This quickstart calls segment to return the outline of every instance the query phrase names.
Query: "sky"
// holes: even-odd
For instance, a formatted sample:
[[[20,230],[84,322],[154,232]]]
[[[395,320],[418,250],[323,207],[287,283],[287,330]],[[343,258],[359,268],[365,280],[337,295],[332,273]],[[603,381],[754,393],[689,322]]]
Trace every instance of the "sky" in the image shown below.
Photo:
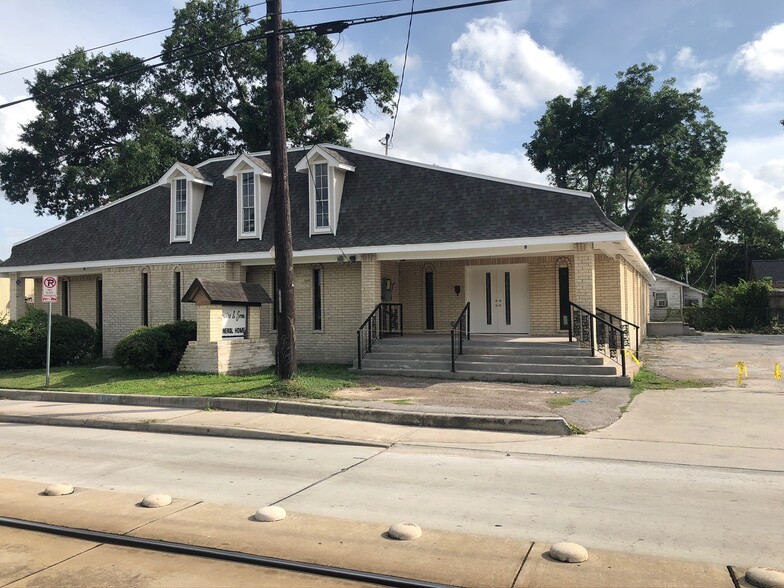
[[[784,2],[776,0],[513,0],[501,4],[416,16],[413,20],[404,81],[390,156],[537,183],[547,183],[546,176],[535,171],[526,158],[521,144],[530,140],[547,101],[559,95],[572,96],[579,86],[615,85],[616,73],[642,61],[658,65],[657,82],[674,77],[679,90],[701,89],[704,101],[729,137],[719,177],[738,189],[751,192],[764,210],[776,207],[784,211],[784,129],[779,122],[784,116]],[[170,26],[174,9],[183,6],[183,0],[3,0],[3,22],[0,26],[0,72],[58,56],[78,46],[91,47]],[[399,75],[402,70],[409,19],[403,18],[353,27],[330,37],[341,60],[359,52],[374,60],[387,59]],[[283,0],[284,11],[297,25],[409,11],[411,0],[314,12],[302,11],[357,3],[363,0]],[[0,259],[8,258],[13,243],[63,222],[55,217],[37,217],[31,204],[11,204],[0,194]],[[372,109],[353,119],[350,135],[354,148],[383,154],[380,138],[392,130],[392,120]],[[36,115],[33,103],[0,109],[0,150],[18,146],[19,127]],[[24,80],[34,72],[29,69],[0,76],[0,104],[26,95]],[[164,34],[117,46],[142,57],[157,54]],[[415,0],[415,9],[458,4],[466,0]],[[265,9],[263,2],[251,14],[261,17]]]

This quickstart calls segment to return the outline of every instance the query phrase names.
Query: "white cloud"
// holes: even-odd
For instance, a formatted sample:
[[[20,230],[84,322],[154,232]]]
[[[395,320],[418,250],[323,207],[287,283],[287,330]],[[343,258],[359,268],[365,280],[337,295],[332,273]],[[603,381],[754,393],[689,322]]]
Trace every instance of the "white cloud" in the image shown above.
[[[402,158],[546,184],[546,177],[534,170],[520,150],[521,137],[515,139],[514,153],[503,153],[490,149],[480,149],[476,145],[487,145],[489,138],[500,137],[501,133],[488,134],[502,126],[511,126],[521,121],[523,115],[543,106],[546,101],[560,94],[571,95],[582,82],[582,73],[552,51],[540,45],[524,30],[515,31],[504,18],[484,18],[467,23],[465,32],[453,43],[449,79],[443,86],[433,83],[420,92],[402,95],[391,155]],[[350,133],[352,143],[356,148],[376,152],[383,151],[379,141],[392,126],[386,118],[381,125],[357,116],[353,118]]]
[[[667,60],[667,55],[665,50],[661,49],[654,52],[650,52],[646,54],[646,61],[660,67],[664,66]]]
[[[676,54],[674,58],[674,67],[684,73],[680,77],[680,81],[678,85],[681,89],[688,91],[699,88],[704,93],[718,88],[721,83],[717,74],[709,70],[713,67],[709,61],[698,59],[692,48],[688,46],[683,46]]]
[[[739,47],[735,55],[734,62],[735,67],[743,69],[751,76],[758,79],[769,79],[781,77],[784,73],[784,23],[779,23],[766,30],[755,40]]]
[[[390,62],[396,71],[401,72],[405,61],[406,63],[406,68],[407,72],[411,72],[412,70],[416,70],[420,68],[422,64],[422,60],[420,56],[409,52],[407,58],[404,54],[400,54],[393,57]]]
[[[33,102],[25,102],[20,104],[6,108],[0,110],[0,150],[4,150],[10,148],[20,146],[19,139],[19,135],[21,131],[21,126],[34,118],[37,114],[37,110]],[[0,104],[16,100],[21,97],[16,97],[9,100],[0,95]]]
[[[784,212],[784,159],[780,158],[784,151],[784,135],[774,135],[772,136],[729,140],[723,163],[723,168],[720,174],[722,180],[731,184],[738,190],[750,192],[764,211],[776,207]],[[784,228],[784,214],[779,220],[779,226]]]

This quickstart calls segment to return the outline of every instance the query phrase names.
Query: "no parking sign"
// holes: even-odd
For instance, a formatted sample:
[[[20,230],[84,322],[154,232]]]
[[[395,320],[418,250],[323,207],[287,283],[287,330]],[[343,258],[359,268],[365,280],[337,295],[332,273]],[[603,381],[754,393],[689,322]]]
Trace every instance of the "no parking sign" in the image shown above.
[[[43,276],[42,281],[42,303],[57,302],[58,276]]]

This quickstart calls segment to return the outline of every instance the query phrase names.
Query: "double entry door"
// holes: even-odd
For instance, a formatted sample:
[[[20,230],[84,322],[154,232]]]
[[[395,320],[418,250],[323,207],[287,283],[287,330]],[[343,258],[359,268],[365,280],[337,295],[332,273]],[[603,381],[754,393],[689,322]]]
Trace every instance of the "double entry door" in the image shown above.
[[[471,304],[471,333],[505,333],[530,334],[529,278],[527,264],[511,264],[513,265],[466,266],[467,299]]]

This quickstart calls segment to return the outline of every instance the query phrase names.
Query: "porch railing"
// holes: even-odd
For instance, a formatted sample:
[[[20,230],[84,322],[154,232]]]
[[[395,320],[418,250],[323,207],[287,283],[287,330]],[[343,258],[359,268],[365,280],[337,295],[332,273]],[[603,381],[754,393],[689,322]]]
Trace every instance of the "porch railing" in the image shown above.
[[[623,376],[627,376],[626,363],[626,345],[625,334],[623,329],[577,305],[570,301],[569,326],[569,341],[577,341],[580,346],[589,346],[593,357],[599,352],[621,366]]]
[[[362,359],[366,353],[371,352],[374,342],[379,339],[390,336],[403,336],[403,305],[399,303],[379,303],[365,320],[357,331],[357,368],[362,369]]]
[[[467,302],[460,314],[458,318],[453,324],[451,331],[451,370],[454,374],[456,370],[455,365],[457,357],[463,353],[463,340],[470,340],[470,302]]]
[[[596,310],[596,314],[614,325],[619,326],[624,331],[627,348],[631,346],[630,328],[635,328],[634,336],[634,352],[639,359],[639,335],[640,327],[637,325],[618,316],[597,307]]]

